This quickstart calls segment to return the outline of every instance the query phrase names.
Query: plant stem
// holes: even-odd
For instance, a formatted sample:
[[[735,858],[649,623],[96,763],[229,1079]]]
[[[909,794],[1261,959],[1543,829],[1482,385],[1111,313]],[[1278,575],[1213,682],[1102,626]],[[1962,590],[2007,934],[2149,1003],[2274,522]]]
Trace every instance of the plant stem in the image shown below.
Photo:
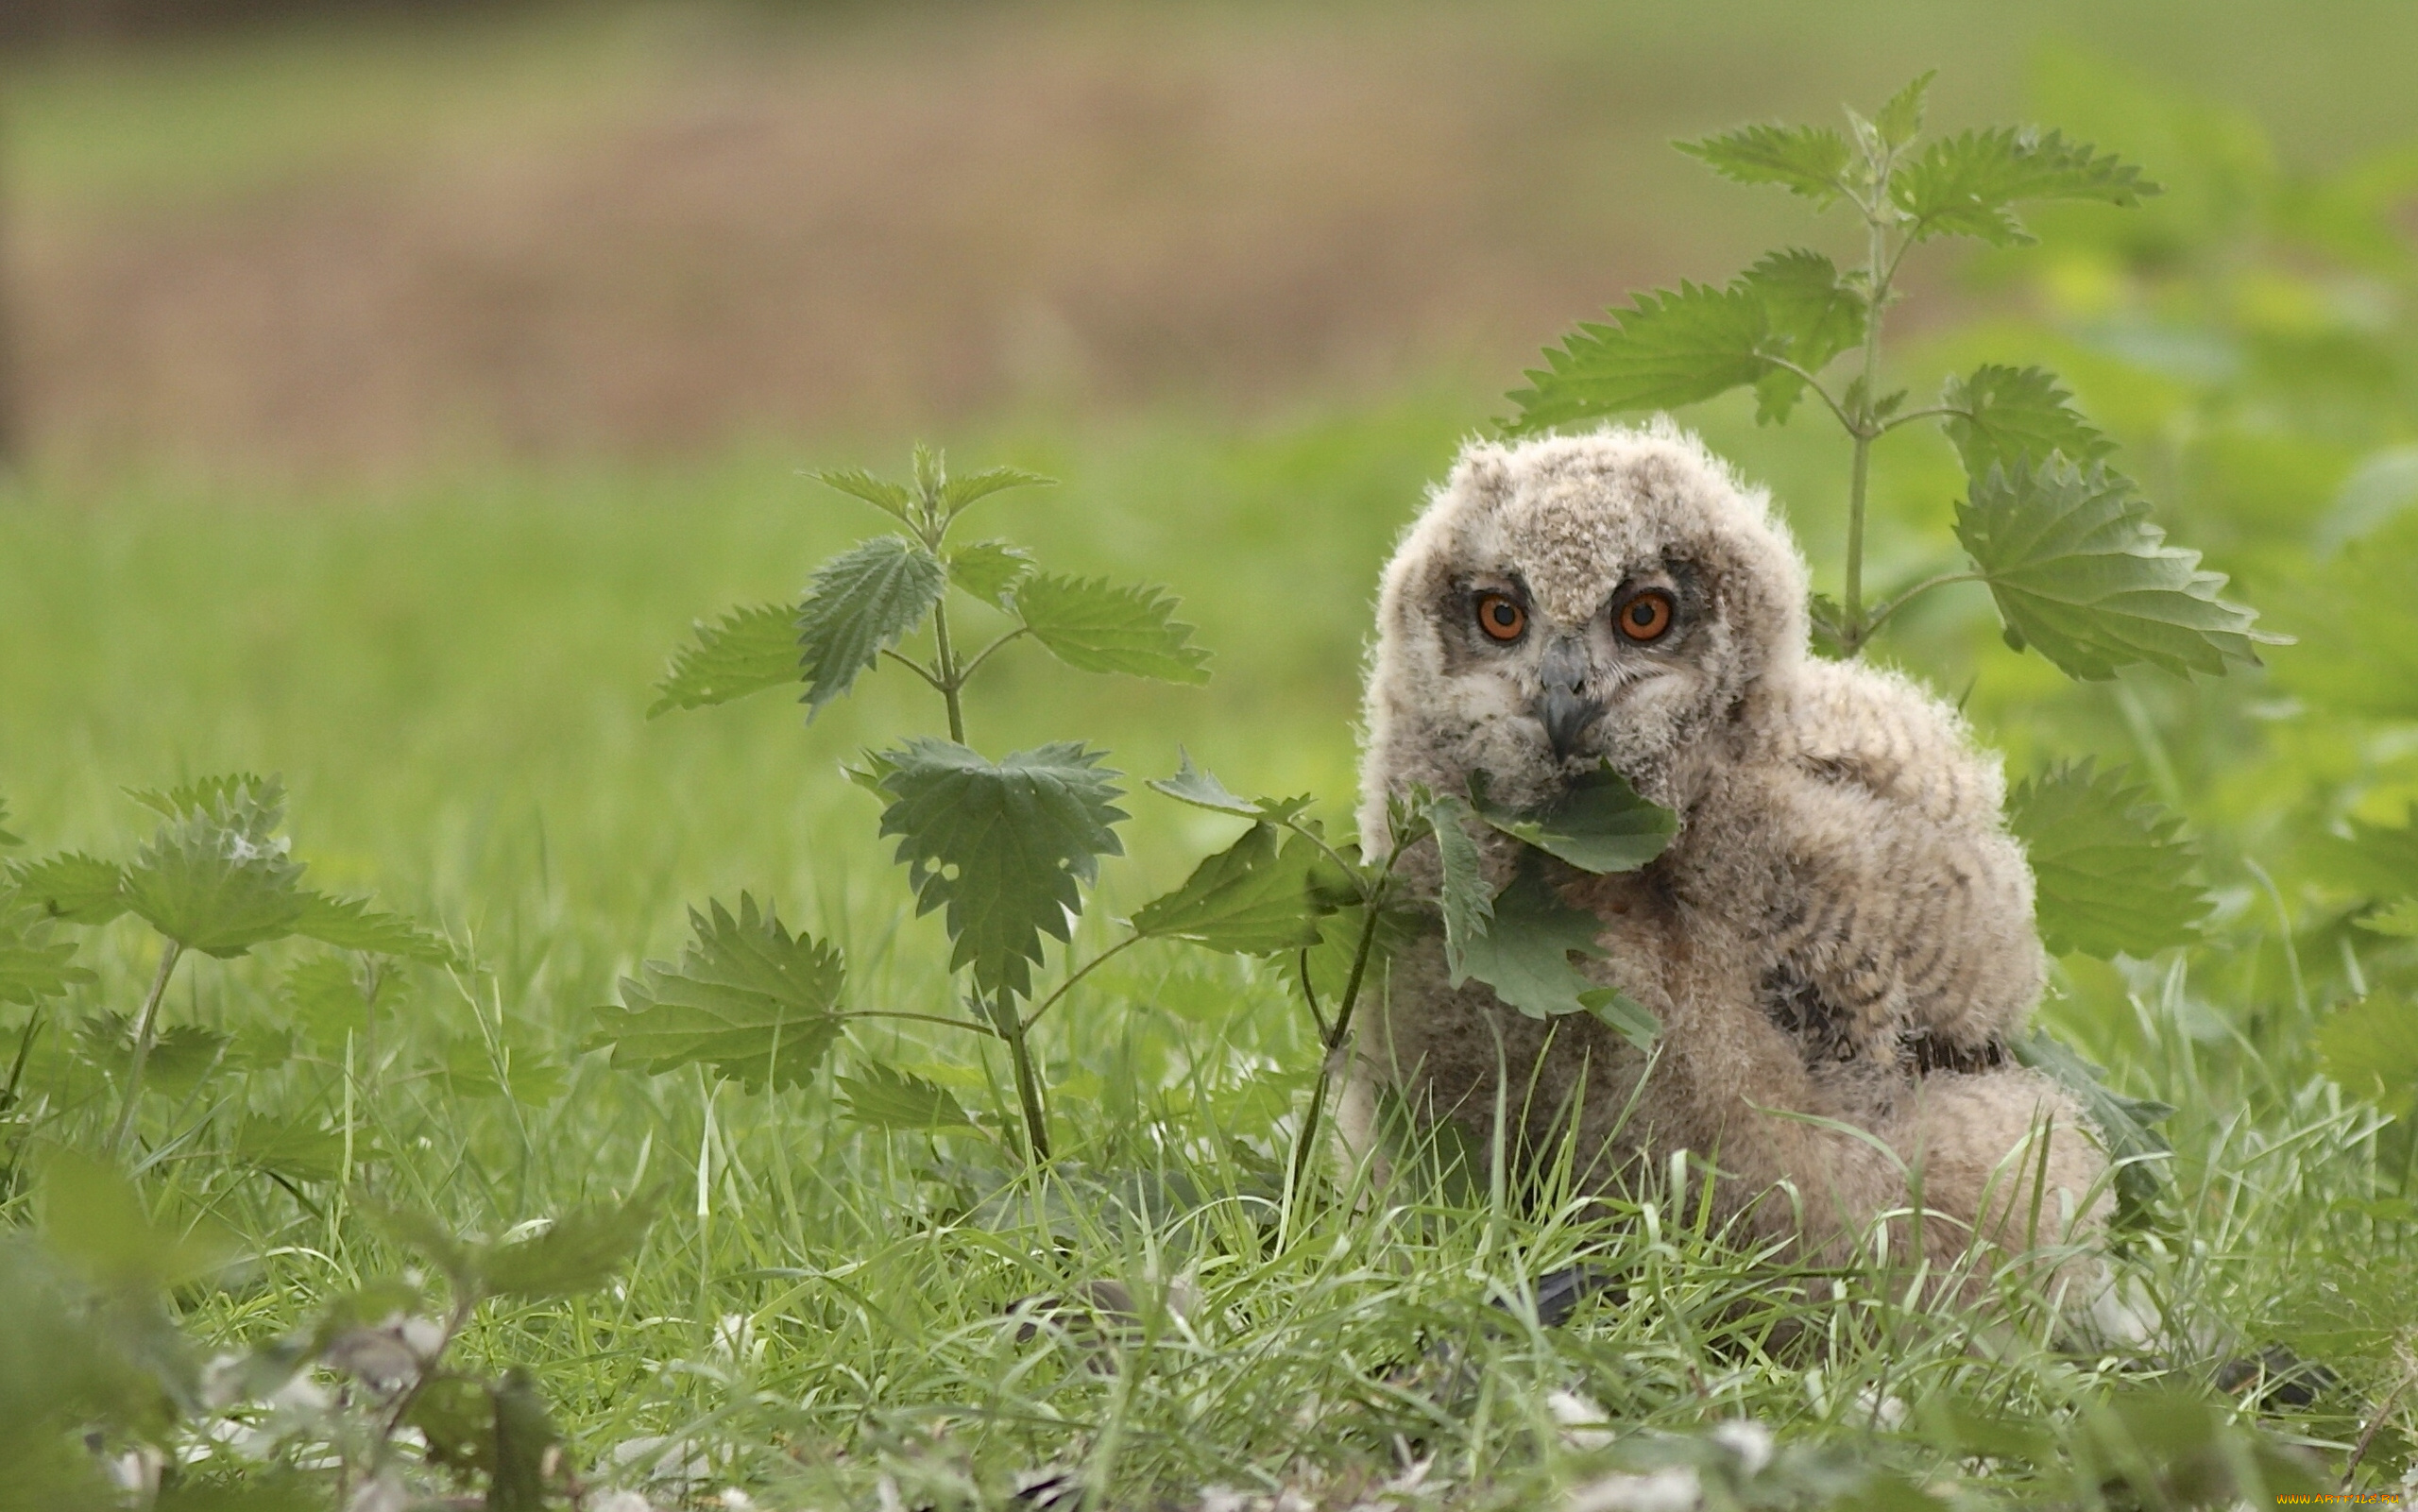
[[[945,599],[934,606],[934,625],[936,653],[939,673],[938,687],[945,702],[951,739],[961,745],[965,743],[960,691],[963,681],[954,662]]]
[[[1367,915],[1346,984],[1328,1032],[1324,1037],[1319,1075],[1297,1143],[1288,1177],[1286,1205],[1288,1213],[1299,1198],[1310,1161],[1314,1156],[1337,1054],[1347,1047],[1354,1008],[1364,981],[1381,915],[1382,889],[1373,890],[1366,904]]]
[[[1126,949],[1150,937],[1137,932],[1097,955],[1089,961],[1072,973],[1037,1007],[1021,1020],[1021,1028],[1028,1030],[1075,985],[1095,969]]]
[[[1016,1014],[1013,1000],[1002,990],[996,998],[991,1016],[1009,1048],[1031,1160],[1036,1166],[1047,1164],[1050,1159],[1047,1109],[1043,1101],[1039,1079],[1032,1064],[1025,1027]]]
[[[156,976],[139,1013],[122,1111],[111,1139],[112,1152],[121,1156],[136,1121],[145,1066],[156,1037],[157,1012],[171,976],[185,947],[172,939],[166,943]]]

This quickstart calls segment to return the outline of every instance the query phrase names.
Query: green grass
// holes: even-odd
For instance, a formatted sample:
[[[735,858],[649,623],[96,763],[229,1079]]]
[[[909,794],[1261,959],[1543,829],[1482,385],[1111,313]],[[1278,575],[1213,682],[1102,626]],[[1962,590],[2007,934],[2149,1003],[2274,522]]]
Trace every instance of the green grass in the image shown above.
[[[249,1258],[221,1287],[182,1297],[188,1325],[216,1345],[264,1340],[344,1286],[407,1263],[364,1208],[403,1202],[481,1233],[646,1191],[663,1211],[618,1287],[566,1303],[493,1305],[465,1344],[479,1361],[529,1364],[597,1479],[637,1486],[659,1458],[701,1470],[656,1493],[809,1506],[1003,1503],[1020,1471],[1064,1466],[1106,1505],[1195,1505],[1204,1485],[1521,1507],[1630,1456],[1702,1452],[1701,1432],[1744,1418],[1776,1430],[1803,1505],[1851,1463],[2072,1506],[2057,1465],[1963,1458],[1922,1437],[1925,1407],[1951,1402],[2074,1443],[2119,1389],[2162,1380],[2207,1396],[2222,1367],[2278,1343],[2335,1372],[2309,1402],[2242,1402],[2241,1415],[2340,1465],[2378,1417],[2358,1485],[2387,1485],[2412,1454],[2407,1298],[2418,1268],[2407,1089],[2368,1087],[2326,1041],[2347,1003],[2409,1004],[2418,953],[2351,925],[2371,896],[2328,869],[2346,819],[2394,824],[2418,789],[2417,713],[2390,671],[2418,629],[2389,566],[2418,548],[2409,517],[2345,554],[2323,545],[2322,518],[2355,466],[2418,434],[2408,382],[2347,400],[2298,367],[2208,392],[2120,361],[2088,303],[2125,278],[2081,231],[2072,261],[2007,269],[2039,317],[1947,332],[1906,364],[2053,356],[2158,485],[2162,516],[2304,643],[2225,683],[2074,685],[2003,649],[1979,590],[1943,592],[1878,646],[1955,696],[2018,774],[2086,753],[2136,765],[2193,824],[2222,907],[2209,943],[2145,962],[2061,961],[2045,1018],[2134,1094],[2176,1103],[2173,1189],[2120,1260],[2168,1319],[2148,1348],[2079,1351],[2018,1278],[1979,1308],[1883,1265],[1817,1274],[1739,1250],[1706,1223],[1700,1169],[1597,1206],[1447,1174],[1281,1213],[1272,1186],[1315,1038],[1273,970],[1149,944],[1088,980],[1041,1035],[1066,1164],[1037,1187],[986,1136],[872,1134],[837,1118],[828,1082],[775,1096],[615,1071],[581,1045],[621,973],[678,948],[686,905],[750,891],[847,952],[853,1005],[946,1011],[940,924],[910,916],[871,802],[837,770],[862,746],[940,727],[930,694],[887,671],[809,726],[783,697],[648,721],[649,687],[694,617],[795,592],[813,564],[877,520],[795,476],[806,466],[901,464],[895,442],[800,441],[702,461],[264,491],[166,478],[26,484],[0,498],[0,791],[31,847],[125,855],[148,824],[120,790],[238,768],[282,772],[312,878],[440,922],[476,964],[416,974],[366,1026],[297,1013],[282,987],[302,945],[183,968],[166,1019],[226,1035],[217,1062],[154,1066],[140,1181],[162,1215],[223,1222]],[[1232,827],[1141,790],[1185,748],[1241,791],[1309,792],[1348,824],[1363,641],[1378,564],[1484,408],[1446,384],[1251,427],[1195,413],[985,426],[945,437],[961,464],[1017,462],[1067,484],[982,506],[1054,566],[1168,583],[1218,661],[1198,691],[1092,678],[1012,652],[971,702],[971,739],[987,752],[1086,738],[1129,775],[1128,859],[1108,863],[1083,938],[1178,879]],[[354,151],[382,151],[448,113],[456,39],[370,70],[339,35],[176,61],[53,60],[20,95],[37,195],[226,193],[308,166],[313,111],[366,89]],[[157,959],[125,922],[90,937],[99,978],[45,1023],[7,1148],[96,1147],[115,1110],[109,1059],[72,1026],[136,1004]],[[1641,18],[1637,58],[1725,60],[1758,112],[1893,84],[1901,64],[1831,35],[1760,29],[1732,52]],[[2359,141],[2396,95],[2367,84],[2408,52],[2283,37],[2256,82],[2301,144]],[[1716,404],[1689,418],[1783,500],[1825,584],[1835,581],[1843,449]],[[1941,538],[1955,478],[1944,445],[1910,436],[1882,454],[1875,577],[1913,577]],[[947,1083],[1004,1139],[1013,1130],[1003,1063],[943,1034],[884,1028],[852,1037],[837,1070],[885,1058]],[[2108,20],[2118,50],[2171,42],[2178,70],[2239,83],[2255,60],[2216,24],[2148,9]],[[2274,285],[2208,275],[2158,315],[2272,355]],[[281,1182],[234,1152],[245,1117],[336,1130],[347,1170]],[[1109,1277],[1146,1300],[1131,1337],[1015,1315],[1016,1302]],[[2407,365],[2409,272],[2391,266],[2350,289],[2362,337]],[[1523,1308],[1535,1279],[1581,1256],[1620,1284],[1555,1330]],[[1874,5],[1899,49],[1988,52],[1954,20]],[[493,79],[589,55],[541,37],[481,53]],[[1564,1432],[1553,1402],[1565,1390],[1603,1408],[1621,1435],[1608,1451]],[[2184,243],[2283,280],[2302,265],[2196,227]],[[1558,12],[1539,45],[1603,46],[1605,26]],[[2387,42],[2408,17],[2375,9],[2360,24]]]
[[[1956,1397],[2048,1423],[2097,1398],[2110,1375],[2191,1378],[2321,1317],[2345,1257],[2389,1253],[2388,1230],[2343,1204],[2376,1190],[2377,1119],[2313,1076],[2307,1019],[2279,1021],[2272,972],[2205,987],[2187,961],[2120,982],[2080,973],[2055,1018],[2137,1089],[2184,1104],[2176,1226],[2136,1256],[2176,1324],[2155,1356],[2067,1354],[2036,1297],[1977,1315],[1885,1269],[1826,1278],[1773,1269],[1705,1230],[1699,1185],[1594,1209],[1455,1182],[1399,1189],[1383,1212],[1304,1211],[1277,1245],[1271,1176],[1315,1042],[1274,972],[1149,945],[1081,988],[1042,1040],[1068,1166],[1040,1193],[1001,1186],[1013,1168],[987,1138],[871,1134],[836,1120],[827,1086],[775,1096],[614,1071],[578,1046],[620,971],[676,947],[684,903],[751,890],[847,951],[853,1004],[946,1011],[937,920],[909,918],[868,800],[836,772],[860,745],[940,722],[928,692],[885,675],[809,728],[784,698],[647,722],[648,685],[693,616],[783,591],[874,517],[795,478],[798,464],[894,459],[823,451],[746,456],[689,473],[531,477],[370,500],[235,499],[155,485],[93,498],[19,494],[0,515],[0,774],[30,842],[122,854],[141,825],[118,789],[230,768],[280,769],[295,788],[292,829],[316,877],[439,920],[475,951],[474,974],[422,973],[367,1031],[295,1022],[278,989],[296,946],[187,968],[167,1016],[232,1036],[217,1072],[155,1082],[145,1179],[164,1212],[211,1213],[260,1257],[193,1316],[213,1338],[259,1340],[330,1294],[403,1260],[360,1215],[365,1200],[418,1204],[479,1232],[656,1188],[665,1211],[621,1289],[566,1304],[497,1306],[466,1345],[479,1359],[533,1365],[583,1457],[615,1480],[614,1447],[665,1437],[775,1506],[865,1499],[886,1473],[910,1498],[974,1485],[996,1501],[1019,1470],[1071,1465],[1119,1506],[1326,1477],[1375,1484],[1420,1458],[1447,1504],[1521,1504],[1604,1462],[1554,1425],[1550,1394],[1575,1389],[1637,1436],[1748,1418],[1777,1428],[1801,1478],[1832,1454],[1953,1474],[1954,1462],[1875,1419],[1890,1403]],[[972,738],[988,750],[1083,735],[1136,778],[1172,770],[1179,742],[1246,790],[1312,790],[1346,817],[1359,646],[1374,567],[1472,416],[1409,402],[1245,435],[1185,422],[993,435],[959,450],[1059,472],[1069,487],[996,501],[994,521],[1064,563],[1170,582],[1219,659],[1205,690],[1158,690],[1017,661],[971,704]],[[1179,1279],[1199,1300],[1108,1349],[1024,1325],[1012,1304],[1108,1276],[1150,1298]],[[1225,830],[1136,788],[1127,861],[1109,864],[1094,921],[1174,882]],[[879,1030],[852,1039],[840,1069],[877,1055],[943,1079],[1008,1135],[1003,1064],[940,1032]],[[228,1153],[244,1113],[351,1130],[352,1181],[280,1184]],[[57,1027],[36,1047],[42,1144],[96,1139],[114,1105],[106,1077]],[[2032,697],[2030,670],[2001,653],[1955,653],[2015,720],[2088,727],[2101,689]],[[1580,1254],[1627,1287],[1562,1330],[1520,1321],[1522,1287]],[[64,1015],[130,1010],[153,960],[124,924],[94,941],[102,977]],[[2357,1429],[2346,1395],[2277,1424],[2339,1451]]]

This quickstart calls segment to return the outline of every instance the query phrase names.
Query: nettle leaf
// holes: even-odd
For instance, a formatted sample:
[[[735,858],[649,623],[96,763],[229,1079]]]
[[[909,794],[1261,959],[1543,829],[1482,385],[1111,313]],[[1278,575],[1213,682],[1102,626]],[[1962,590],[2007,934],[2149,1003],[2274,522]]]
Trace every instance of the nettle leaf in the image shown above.
[[[1105,579],[1081,580],[1057,574],[1036,573],[1017,587],[1014,609],[1029,631],[1063,662],[1083,671],[1124,673],[1175,683],[1205,684],[1209,653],[1189,643],[1193,627],[1171,620],[1179,602],[1163,588],[1150,586],[1112,586]]]
[[[1442,919],[1447,965],[1456,987],[1471,974],[1468,962],[1473,943],[1486,937],[1494,917],[1495,896],[1481,869],[1481,853],[1467,825],[1475,817],[1469,803],[1451,795],[1426,797],[1420,806],[1437,846],[1439,869],[1439,904]]]
[[[191,949],[224,959],[239,958],[255,945],[288,937],[308,909],[308,896],[298,885],[304,867],[288,858],[286,842],[275,833],[282,819],[282,788],[277,781],[246,778],[213,789],[201,785],[143,799],[163,798],[175,815],[138,852],[125,875],[126,907],[163,935]]]
[[[1614,325],[1587,323],[1544,354],[1547,368],[1526,373],[1533,386],[1508,396],[1521,409],[1509,430],[1523,432],[1636,410],[1674,408],[1757,383],[1762,419],[1783,419],[1803,387],[1803,380],[1778,365],[1780,359],[1815,373],[1840,351],[1861,340],[1866,313],[1864,296],[1843,282],[1831,260],[1816,252],[1795,250],[1768,256],[1726,288],[1683,283],[1678,291],[1638,295],[1629,309],[1612,312]]]
[[[1034,569],[1031,553],[1004,540],[992,539],[959,548],[947,555],[947,569],[950,582],[971,596],[1003,609],[1010,607],[1014,588]]]
[[[234,1161],[298,1181],[330,1181],[342,1178],[346,1151],[344,1130],[301,1119],[246,1115],[238,1125],[230,1148]],[[351,1156],[356,1166],[378,1154],[372,1130],[366,1128],[356,1130]]]
[[[2418,1004],[2373,995],[2335,1011],[2319,1028],[2317,1042],[2325,1074],[2352,1094],[2373,1100],[2395,1114],[2407,1113],[2418,1100]]]
[[[875,665],[880,654],[920,625],[942,597],[947,582],[944,564],[923,546],[899,535],[880,535],[866,541],[824,564],[812,576],[795,623],[800,670],[809,688],[803,699],[812,713],[847,692],[859,675]]]
[[[51,1155],[43,1171],[36,1205],[43,1236],[53,1250],[105,1289],[137,1294],[163,1289],[218,1269],[235,1257],[232,1237],[205,1221],[182,1228],[154,1223],[132,1182],[115,1168],[63,1147]]]
[[[798,605],[775,603],[732,610],[709,626],[701,620],[694,625],[695,642],[678,652],[656,688],[658,696],[647,712],[650,719],[672,709],[696,709],[719,705],[799,680]]]
[[[1968,378],[1948,380],[1941,405],[1954,413],[1943,420],[1943,428],[1963,457],[1967,477],[1983,478],[1993,466],[2038,465],[2055,452],[2080,465],[2112,455],[2116,447],[2073,409],[2070,394],[2044,368],[1984,365]]]
[[[2036,879],[2035,912],[2043,943],[2054,954],[2079,952],[2105,959],[2120,953],[2141,957],[2201,938],[2201,923],[2214,908],[2213,899],[2190,877],[2198,863],[2195,849],[2179,835],[2183,822],[2152,800],[2145,787],[2129,782],[2121,767],[2100,772],[2089,759],[2060,765],[2018,784],[2005,804],[2009,828],[2024,844]]]
[[[2354,921],[2359,927],[2391,937],[2418,939],[2418,898],[2404,898],[2382,909]]]
[[[2004,127],[1967,131],[1936,141],[1891,175],[1889,197],[1912,220],[1911,234],[1916,241],[1951,234],[1976,237],[1998,246],[2033,241],[2012,210],[2018,203],[2048,199],[2081,199],[2128,207],[2161,190],[2142,178],[2139,168],[2085,144],[2068,142],[2056,131],[2042,133],[2032,127]]]
[[[2176,1111],[2171,1104],[2120,1095],[2106,1084],[2103,1071],[2043,1030],[2036,1029],[2010,1043],[2010,1049],[2019,1063],[2047,1075],[2073,1095],[2091,1117],[2110,1156],[2120,1164],[2116,1177],[2117,1193],[2125,1204],[2137,1208],[2154,1199],[2162,1184],[2162,1168],[2172,1148],[2154,1126]]]
[[[1515,811],[1488,800],[1483,773],[1473,773],[1473,804],[1477,815],[1492,827],[1585,871],[1598,875],[1635,871],[1660,857],[1678,832],[1678,815],[1639,795],[1626,781],[1607,763],[1572,780],[1561,794],[1541,808]]]
[[[1936,75],[1936,69],[1926,71],[1912,80],[1889,99],[1875,115],[1873,123],[1884,144],[1890,147],[1902,146],[1919,133],[1923,122],[1927,93]]]
[[[859,1076],[837,1078],[837,1085],[843,1103],[843,1114],[853,1122],[886,1130],[924,1132],[978,1127],[951,1092],[928,1079],[877,1063],[864,1067]]]
[[[936,501],[945,517],[951,518],[972,504],[997,492],[1037,486],[1055,486],[1057,480],[1011,467],[996,467],[974,474],[946,478],[939,484],[935,491]]]
[[[1673,144],[1681,152],[1700,160],[1723,177],[1745,184],[1776,184],[1815,202],[1817,207],[1826,206],[1847,193],[1846,176],[1850,159],[1850,144],[1838,132],[1831,128],[1758,123],[1697,141]]]
[[[77,946],[73,941],[52,941],[53,918],[39,903],[28,900],[21,891],[0,877],[0,1004],[34,1005],[63,995],[74,986],[97,980],[92,970],[72,964]]]
[[[2035,466],[1992,467],[1958,506],[1955,529],[1996,600],[2011,645],[2033,647],[2072,677],[2103,681],[2122,666],[2144,662],[2183,676],[2194,671],[2222,675],[2230,662],[2256,664],[2253,642],[2277,638],[2253,629],[2254,612],[2218,598],[2224,575],[2199,569],[2199,553],[2169,546],[2128,480],[2099,463],[2081,468],[2055,455]]]
[[[913,523],[913,496],[906,486],[881,479],[861,468],[839,468],[809,471],[806,476],[829,487],[872,504],[904,522]]]
[[[1583,1011],[1594,1014],[1636,1044],[1648,1047],[1661,1029],[1651,1012],[1615,990],[1589,981],[1571,961],[1573,953],[1592,959],[1607,954],[1595,942],[1601,925],[1592,914],[1562,902],[1536,865],[1525,865],[1495,900],[1488,932],[1472,940],[1463,959],[1467,977],[1486,983],[1502,1002],[1529,1016],[1543,1018]]]
[[[122,915],[128,909],[125,873],[118,865],[79,853],[65,853],[36,862],[17,867],[16,883],[25,897],[40,905],[51,917],[80,925],[103,925]]]
[[[1030,967],[1042,960],[1042,934],[1066,942],[1081,902],[1078,885],[1095,880],[1099,856],[1124,854],[1112,826],[1129,816],[1115,806],[1117,773],[1098,766],[1104,755],[1072,742],[1056,742],[991,762],[964,745],[921,738],[886,756],[895,766],[882,784],[894,800],[882,815],[880,834],[900,836],[895,859],[909,866],[920,915],[945,907],[945,926],[954,945],[950,969],[971,965],[979,992],[1030,996]]]
[[[2349,837],[2324,836],[2318,844],[2318,854],[2332,879],[2374,898],[2395,898],[2418,892],[2418,803],[2409,805],[2402,825],[2394,828],[2354,818],[2348,821]]]
[[[127,788],[122,790],[134,801],[170,820],[212,814],[255,802],[266,805],[281,821],[282,782],[248,773],[235,773],[206,776],[162,790]]]
[[[533,1236],[484,1246],[474,1261],[482,1290],[490,1295],[538,1300],[568,1297],[599,1289],[638,1251],[652,1222],[656,1200],[649,1194],[617,1207],[585,1209],[565,1215]]]
[[[646,961],[639,977],[621,980],[622,1006],[595,1009],[601,1026],[588,1047],[611,1046],[613,1065],[658,1074],[698,1062],[750,1088],[804,1086],[840,1032],[843,1018],[836,1009],[845,976],[840,952],[804,934],[786,931],[775,911],[743,892],[736,916],[717,901],[689,914],[693,937],[678,962]]]
[[[1244,799],[1229,790],[1217,776],[1196,766],[1187,753],[1180,747],[1180,771],[1170,778],[1149,779],[1146,785],[1162,794],[1200,808],[1242,818],[1264,819],[1282,824],[1308,807],[1313,800],[1307,795],[1287,799]]]
[[[1229,849],[1205,858],[1183,886],[1145,906],[1131,920],[1137,933],[1183,940],[1226,953],[1260,956],[1315,945],[1320,939],[1319,919],[1351,891],[1351,879],[1340,875],[1315,843],[1301,835],[1287,836],[1270,822],[1254,823]]]
[[[1506,428],[1516,433],[1638,410],[1677,408],[1755,382],[1771,367],[1755,350],[1766,329],[1762,307],[1743,289],[1683,283],[1677,291],[1636,295],[1629,309],[1611,312],[1613,324],[1584,323],[1543,355],[1547,367],[1525,373],[1531,386],[1508,394],[1520,413]]]
[[[302,910],[292,926],[292,933],[342,948],[441,965],[452,963],[457,959],[446,940],[402,915],[372,909],[367,899],[305,892]]]
[[[1766,331],[1757,349],[1767,357],[1781,358],[1806,372],[1817,374],[1834,357],[1864,339],[1868,306],[1865,295],[1844,283],[1830,258],[1810,250],[1796,249],[1768,254],[1745,275],[1741,283],[1764,305]],[[1783,422],[1805,389],[1804,379],[1789,369],[1771,365],[1756,382],[1759,423]]]

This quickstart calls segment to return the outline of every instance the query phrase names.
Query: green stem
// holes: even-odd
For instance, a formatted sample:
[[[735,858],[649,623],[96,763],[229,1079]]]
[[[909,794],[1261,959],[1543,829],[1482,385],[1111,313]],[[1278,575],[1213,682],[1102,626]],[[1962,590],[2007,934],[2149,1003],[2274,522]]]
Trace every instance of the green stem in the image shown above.
[[[185,947],[174,940],[167,941],[157,973],[138,1017],[123,1107],[111,1139],[112,1152],[122,1155],[136,1120],[145,1062],[156,1039],[157,1012],[171,976]]]
[[[1942,574],[1915,584],[1896,596],[1876,605],[1865,627],[1865,639],[1876,632],[1896,613],[1916,598],[1935,588],[1958,583],[1983,581],[1983,573],[1967,571]]]
[[[1046,1107],[1038,1076],[1032,1064],[1026,1030],[1014,1012],[1013,1001],[1002,991],[996,1000],[992,1015],[1001,1036],[1008,1044],[1031,1160],[1036,1166],[1047,1164],[1051,1158]]]
[[[1859,654],[1873,627],[1865,621],[1863,598],[1863,576],[1871,445],[1881,431],[1873,416],[1880,334],[1896,264],[1889,249],[1883,194],[1878,190],[1865,208],[1868,232],[1866,328],[1863,344],[1863,365],[1852,416],[1845,416],[1852,439],[1848,529],[1845,568],[1842,637],[1843,648],[1849,657]],[[1877,164],[1876,183],[1886,183],[1887,162]]]
[[[1381,915],[1381,890],[1373,890],[1366,904],[1367,915],[1346,984],[1328,1032],[1323,1039],[1320,1071],[1297,1142],[1288,1178],[1286,1206],[1288,1213],[1299,1198],[1310,1162],[1314,1157],[1337,1054],[1347,1047],[1355,1005],[1363,984]]]
[[[955,666],[945,601],[934,606],[934,623],[936,653],[939,673],[938,686],[945,703],[951,739],[962,746],[965,739],[960,693],[963,680]]]
[[[1007,644],[1030,632],[1028,627],[1020,626],[1002,635],[967,661],[959,671],[957,680],[961,686],[969,681],[976,671],[995,653]]]
[[[1074,986],[1098,967],[1131,946],[1151,936],[1136,932],[1105,950],[1068,976],[1046,999],[1021,1020],[1020,1029],[1028,1030]]]

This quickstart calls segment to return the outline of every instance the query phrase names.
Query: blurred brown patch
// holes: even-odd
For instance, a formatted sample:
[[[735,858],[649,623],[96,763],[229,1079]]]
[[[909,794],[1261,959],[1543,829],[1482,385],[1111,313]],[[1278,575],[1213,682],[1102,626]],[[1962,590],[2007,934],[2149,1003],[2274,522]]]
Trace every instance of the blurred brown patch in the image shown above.
[[[1508,379],[1546,334],[1664,266],[1654,239],[1616,224],[1584,124],[1598,108],[1544,63],[1492,46],[1473,18],[1403,31],[1172,10],[1131,15],[955,12],[947,22],[880,24],[810,45],[788,31],[679,60],[605,127],[572,144],[522,143],[195,208],[41,213],[18,228],[15,253],[29,426],[40,456],[77,469],[143,461],[346,470],[407,467],[437,454],[652,454],[707,448],[741,432],[923,425],[1031,402],[1095,408],[1186,396],[1252,409],[1313,389],[1374,385],[1456,359]]]

